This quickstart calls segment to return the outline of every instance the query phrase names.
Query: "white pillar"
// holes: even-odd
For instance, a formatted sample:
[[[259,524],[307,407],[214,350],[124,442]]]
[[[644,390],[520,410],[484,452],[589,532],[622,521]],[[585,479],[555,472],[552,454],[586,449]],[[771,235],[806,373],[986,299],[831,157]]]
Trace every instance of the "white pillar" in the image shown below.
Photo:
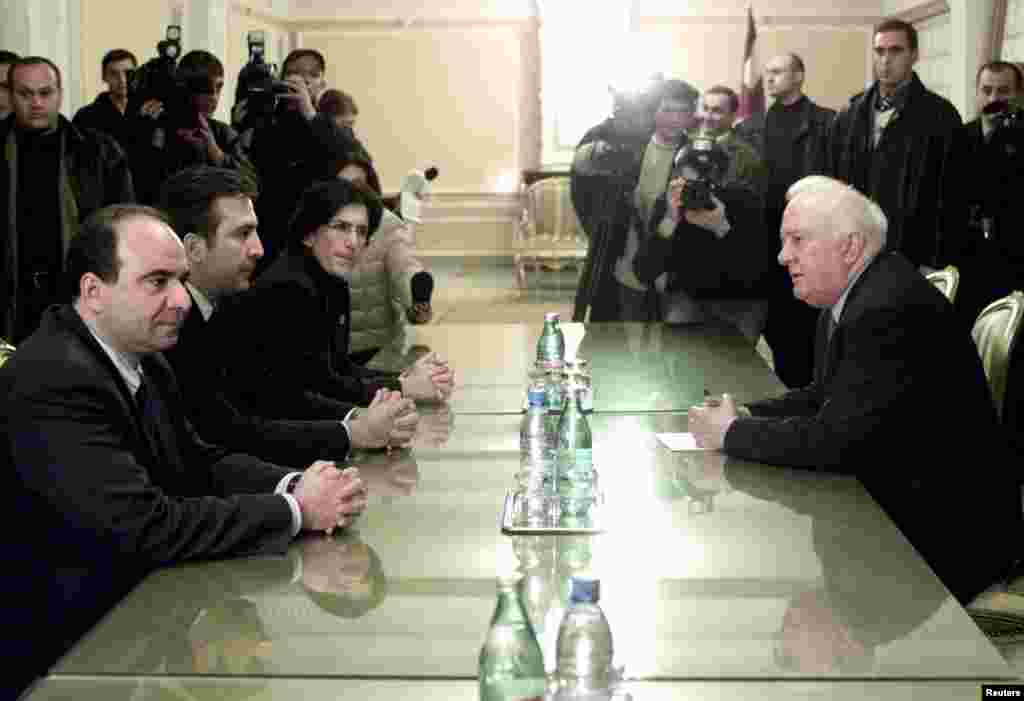
[[[50,59],[60,68],[63,88],[63,113],[70,117],[83,103],[80,66],[81,49],[78,30],[81,19],[80,0],[51,0],[47,2],[39,2],[35,0],[0,0],[0,16],[4,17],[0,25],[0,48],[16,52],[22,56],[36,55]]]
[[[976,117],[975,98],[975,81],[977,70],[990,57],[982,56],[990,30],[993,10],[993,0],[950,0],[951,54],[950,98],[959,111],[965,122]]]
[[[227,59],[229,0],[188,0],[184,9],[183,44],[183,53],[193,50],[205,50],[215,55],[223,64]],[[229,95],[227,86],[215,116],[222,121],[230,121],[230,110],[234,101],[233,86]],[[225,66],[225,71],[229,70],[229,66]]]
[[[30,17],[30,12],[34,4],[29,0],[0,0],[0,16],[4,17],[0,25],[0,48],[14,52],[20,55],[30,55],[30,33],[29,29]]]

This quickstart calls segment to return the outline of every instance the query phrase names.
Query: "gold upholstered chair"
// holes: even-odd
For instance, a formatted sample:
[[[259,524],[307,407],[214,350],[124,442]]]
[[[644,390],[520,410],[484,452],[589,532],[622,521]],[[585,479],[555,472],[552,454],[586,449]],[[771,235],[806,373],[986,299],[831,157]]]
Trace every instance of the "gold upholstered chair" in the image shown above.
[[[997,412],[1001,420],[1008,381],[1011,355],[1018,336],[1024,311],[1024,292],[1014,291],[1009,295],[992,302],[981,312],[973,327],[972,336],[979,353]]]
[[[522,216],[515,230],[514,247],[514,262],[517,286],[526,288],[526,268],[530,265],[553,264],[557,265],[567,260],[580,260],[585,258],[587,253],[587,238],[573,207],[570,194],[570,178],[566,176],[555,176],[536,181],[525,189]]]
[[[4,365],[8,359],[15,350],[15,347],[0,337],[0,368]]]
[[[958,270],[955,266],[949,265],[943,269],[932,272],[926,275],[926,278],[940,291],[944,294],[951,303],[955,302],[956,295],[959,283],[959,279],[960,275]]]
[[[1009,380],[1010,358],[1018,338],[1024,311],[1024,293],[1016,291],[991,303],[979,315],[972,332],[1001,422],[1006,422],[1004,407]],[[983,631],[999,645],[1018,645],[1024,642],[1024,577],[1018,577],[1005,581],[998,582],[977,597],[967,607],[968,612]],[[1014,547],[1016,534],[994,534],[994,537],[1005,537],[1008,547]]]

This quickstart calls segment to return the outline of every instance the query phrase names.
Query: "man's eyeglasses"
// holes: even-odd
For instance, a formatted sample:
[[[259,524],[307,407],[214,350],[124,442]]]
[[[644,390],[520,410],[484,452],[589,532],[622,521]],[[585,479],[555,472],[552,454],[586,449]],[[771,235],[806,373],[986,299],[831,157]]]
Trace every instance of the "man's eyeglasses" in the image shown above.
[[[325,226],[333,233],[350,236],[354,233],[357,239],[360,243],[367,243],[370,233],[368,225],[358,225],[344,220],[328,222]]]

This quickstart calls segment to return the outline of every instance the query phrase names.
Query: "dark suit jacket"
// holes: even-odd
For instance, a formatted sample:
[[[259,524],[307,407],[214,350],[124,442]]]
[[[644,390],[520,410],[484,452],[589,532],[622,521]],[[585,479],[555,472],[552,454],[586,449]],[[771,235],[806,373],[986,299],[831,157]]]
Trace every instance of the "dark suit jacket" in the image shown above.
[[[766,112],[755,115],[745,120],[735,128],[737,134],[755,146],[768,169],[766,188],[766,220],[771,231],[777,233],[785,203],[785,194],[789,186],[799,178],[809,174],[823,172],[829,128],[836,114],[834,110],[819,106],[805,96],[790,108],[786,108],[778,101]],[[784,109],[798,110],[801,118],[800,125],[794,133],[782,133],[778,118]],[[785,173],[775,170],[778,156],[772,151],[777,146],[793,152],[784,159],[791,165]]]
[[[354,405],[368,405],[379,388],[399,389],[400,385],[395,374],[376,373],[355,365],[347,359],[347,348],[338,348],[338,337],[348,340],[350,320],[349,290],[346,281],[327,274],[312,255],[290,250],[282,254],[257,280],[253,288],[226,300],[211,321],[217,341],[232,350],[223,367],[224,386],[232,401],[264,417],[298,419],[342,419]]]
[[[868,90],[855,96],[833,122],[829,134],[824,173],[852,185],[881,206],[889,221],[888,248],[902,253],[916,265],[940,267],[957,260],[964,245],[967,210],[962,174],[964,153],[962,123],[958,112],[948,100],[927,90],[915,74],[909,86],[904,109],[890,121],[876,149],[871,144],[874,107],[878,90],[877,83]]]
[[[88,129],[81,129],[60,115],[59,127],[65,133],[65,148],[62,157],[78,210],[79,221],[71,228],[77,232],[78,224],[99,208],[117,203],[128,203],[136,201],[135,190],[126,155],[111,136]],[[15,193],[15,201],[10,201],[10,165],[7,160],[6,143],[14,127],[14,114],[0,122],[0,336],[18,342],[34,330],[34,321],[27,331],[21,313],[19,274],[23,272],[19,260],[17,235],[11,236],[11,213],[18,210],[17,197],[46,197],[58,203],[56,188],[52,193],[26,192],[24,187]],[[38,231],[36,235],[53,237],[56,241],[62,238],[62,231]]]
[[[221,363],[233,361],[234,355],[229,348],[211,345],[208,325],[194,302],[187,316],[176,345],[164,353],[178,380],[189,417],[203,439],[233,450],[246,452],[276,463],[303,469],[318,459],[345,459],[349,453],[350,443],[348,434],[337,419],[299,421],[266,419],[251,411],[251,407],[235,404],[224,390]]]
[[[10,528],[4,530],[5,552],[18,566],[8,570],[1,599],[9,625],[4,632],[17,642],[5,641],[4,650],[18,649],[26,667],[40,673],[140,578],[154,568],[189,559],[283,552],[291,539],[292,514],[285,500],[272,493],[287,469],[201,442],[187,421],[173,373],[160,354],[143,359],[143,371],[151,392],[162,400],[171,419],[151,441],[144,432],[133,397],[119,372],[71,306],[49,308],[38,331],[30,337],[0,371],[0,424],[4,429],[0,455],[8,465],[5,514],[13,518]]]
[[[994,581],[1020,548],[1007,546],[1001,535],[1018,532],[1021,512],[1020,494],[1004,439],[997,426],[995,412],[976,348],[956,323],[951,305],[901,254],[891,253],[877,256],[852,288],[823,364],[818,362],[813,383],[777,398],[749,404],[753,418],[736,418],[725,436],[724,450],[729,455],[767,463],[856,474],[947,585],[961,598]],[[817,358],[825,356],[824,325],[819,325]],[[976,493],[967,484],[978,484]]]

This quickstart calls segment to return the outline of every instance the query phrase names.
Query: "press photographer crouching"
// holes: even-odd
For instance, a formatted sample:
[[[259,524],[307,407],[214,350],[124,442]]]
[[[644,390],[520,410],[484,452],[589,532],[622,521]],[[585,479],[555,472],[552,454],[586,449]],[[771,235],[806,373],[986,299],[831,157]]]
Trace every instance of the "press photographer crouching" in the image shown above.
[[[730,162],[727,150],[706,132],[701,131],[677,153],[667,194],[659,198],[650,219],[652,229],[641,244],[633,263],[636,276],[645,284],[655,284],[659,291],[673,294],[661,296],[675,307],[661,314],[674,323],[697,323],[715,319],[733,325],[754,344],[764,326],[767,297],[775,265],[775,235],[762,227],[762,200],[754,191],[727,178]]]
[[[1015,101],[1021,99],[1024,80],[1020,67],[1012,63],[995,61],[983,65],[977,76],[977,99],[978,118],[965,125],[968,154],[967,170],[968,198],[971,212],[969,246],[960,263],[961,281],[956,302],[963,322],[968,329],[984,306],[1016,289],[1024,289],[1024,243],[1018,230],[1024,215],[1020,194],[1024,181],[1024,111]]]
[[[136,178],[139,201],[149,204],[156,203],[160,186],[170,175],[192,166],[205,165],[238,170],[254,178],[255,171],[249,159],[247,144],[231,126],[214,118],[224,83],[224,70],[221,61],[208,51],[196,50],[185,55],[175,69],[173,83],[160,79],[155,90],[148,90],[134,101],[142,101],[135,147],[132,154],[133,174]]]

